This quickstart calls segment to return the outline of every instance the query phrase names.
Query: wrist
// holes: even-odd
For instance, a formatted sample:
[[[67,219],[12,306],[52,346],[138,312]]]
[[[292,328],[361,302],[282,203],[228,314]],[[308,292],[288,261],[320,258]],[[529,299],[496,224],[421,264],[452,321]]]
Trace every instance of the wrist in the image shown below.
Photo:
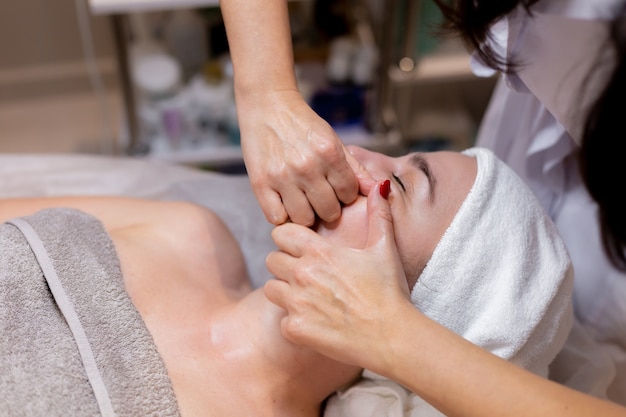
[[[298,89],[295,72],[291,71],[282,71],[278,74],[273,75],[265,73],[263,75],[257,74],[250,75],[246,74],[239,74],[235,73],[234,78],[234,92],[237,100],[257,99],[277,92],[290,91],[298,91]]]
[[[406,365],[406,359],[412,357],[415,353],[415,346],[421,342],[417,341],[421,338],[420,330],[423,326],[427,326],[429,319],[416,309],[409,300],[402,300],[394,307],[393,311],[381,313],[389,322],[383,324],[383,331],[376,336],[377,343],[377,347],[371,356],[372,362],[364,366],[374,372],[392,379],[397,380],[401,375],[401,369]]]
[[[239,112],[254,113],[268,111],[274,111],[279,108],[284,108],[293,109],[295,105],[295,101],[305,101],[296,86],[290,87],[286,85],[282,87],[275,85],[270,86],[268,85],[256,89],[244,88],[239,89],[235,88],[235,99],[237,106]]]

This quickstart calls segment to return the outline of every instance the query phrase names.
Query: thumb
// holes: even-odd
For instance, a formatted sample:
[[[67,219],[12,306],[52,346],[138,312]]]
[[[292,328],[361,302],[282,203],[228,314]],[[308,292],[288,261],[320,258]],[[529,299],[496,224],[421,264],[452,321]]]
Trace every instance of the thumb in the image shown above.
[[[364,195],[368,195],[371,190],[376,184],[376,182],[369,172],[365,168],[348,150],[344,148],[344,152],[347,160],[353,171],[357,179],[359,186],[359,192]]]
[[[368,229],[367,246],[368,248],[381,245],[396,251],[394,230],[390,204],[388,200],[388,196],[390,192],[390,180],[386,180],[373,185],[372,191],[368,194],[367,204],[368,220]]]
[[[366,248],[370,255],[382,260],[385,265],[383,275],[390,279],[385,280],[390,288],[397,288],[405,298],[410,298],[410,292],[407,277],[396,244],[391,206],[387,198],[390,192],[390,180],[386,180],[375,184],[368,196],[367,204],[368,218],[368,231],[367,244]]]

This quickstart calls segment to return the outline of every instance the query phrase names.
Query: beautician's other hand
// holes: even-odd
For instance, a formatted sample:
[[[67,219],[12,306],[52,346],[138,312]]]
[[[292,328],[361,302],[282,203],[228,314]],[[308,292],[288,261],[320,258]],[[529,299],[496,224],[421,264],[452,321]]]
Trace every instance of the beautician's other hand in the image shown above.
[[[366,195],[374,183],[373,179],[345,148],[331,126],[312,110],[296,89],[249,94],[238,102],[239,118],[242,141],[243,156],[252,187],[264,213],[269,222],[278,225],[290,220],[295,223],[310,226],[315,222],[315,214],[327,221],[336,220],[341,214],[341,203],[349,204],[355,200],[359,192]]]
[[[360,250],[337,246],[308,228],[290,223],[274,228],[272,236],[280,250],[269,254],[266,261],[268,268],[276,277],[265,284],[264,290],[268,299],[289,312],[280,325],[283,335],[292,342],[308,346],[339,361],[371,369],[384,369],[388,341],[385,335],[394,328],[408,305],[414,310],[409,299],[409,291],[404,271],[396,248],[389,202],[381,196],[379,183],[368,196],[368,237],[366,247]]]

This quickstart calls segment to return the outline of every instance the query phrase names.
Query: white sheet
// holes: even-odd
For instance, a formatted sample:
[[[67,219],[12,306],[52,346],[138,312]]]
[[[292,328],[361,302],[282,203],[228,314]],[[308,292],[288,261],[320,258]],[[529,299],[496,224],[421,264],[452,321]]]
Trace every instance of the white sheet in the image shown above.
[[[27,155],[5,154],[0,156],[0,198],[15,197],[77,195],[117,195],[168,200],[180,200],[191,201],[213,209],[224,219],[239,242],[245,255],[252,282],[255,287],[261,286],[270,276],[264,264],[267,253],[275,248],[270,236],[272,226],[266,221],[250,187],[247,176],[221,174],[188,167],[125,157],[109,157],[85,155]]]

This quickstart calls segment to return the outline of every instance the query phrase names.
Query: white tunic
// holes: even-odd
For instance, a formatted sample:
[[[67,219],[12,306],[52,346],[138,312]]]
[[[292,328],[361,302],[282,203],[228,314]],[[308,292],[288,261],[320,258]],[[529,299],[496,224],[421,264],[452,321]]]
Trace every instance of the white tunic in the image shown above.
[[[573,109],[582,105],[584,110],[599,91],[608,66],[599,69],[587,84],[589,90],[581,90],[582,80],[598,53],[607,53],[608,49],[600,49],[601,42],[605,42],[607,22],[614,14],[621,0],[543,0],[533,7],[533,17],[529,18],[521,9],[494,25],[492,47],[503,56],[512,57],[521,65],[515,75],[503,75],[498,82],[478,134],[477,145],[490,148],[505,161],[531,186],[558,227],[571,254],[575,272],[574,307],[578,321],[563,351],[554,363],[551,377],[570,386],[626,405],[626,275],[613,268],[603,252],[597,218],[597,207],[585,189],[578,174],[574,153],[583,118]],[[493,74],[474,55],[472,64],[476,75]]]

